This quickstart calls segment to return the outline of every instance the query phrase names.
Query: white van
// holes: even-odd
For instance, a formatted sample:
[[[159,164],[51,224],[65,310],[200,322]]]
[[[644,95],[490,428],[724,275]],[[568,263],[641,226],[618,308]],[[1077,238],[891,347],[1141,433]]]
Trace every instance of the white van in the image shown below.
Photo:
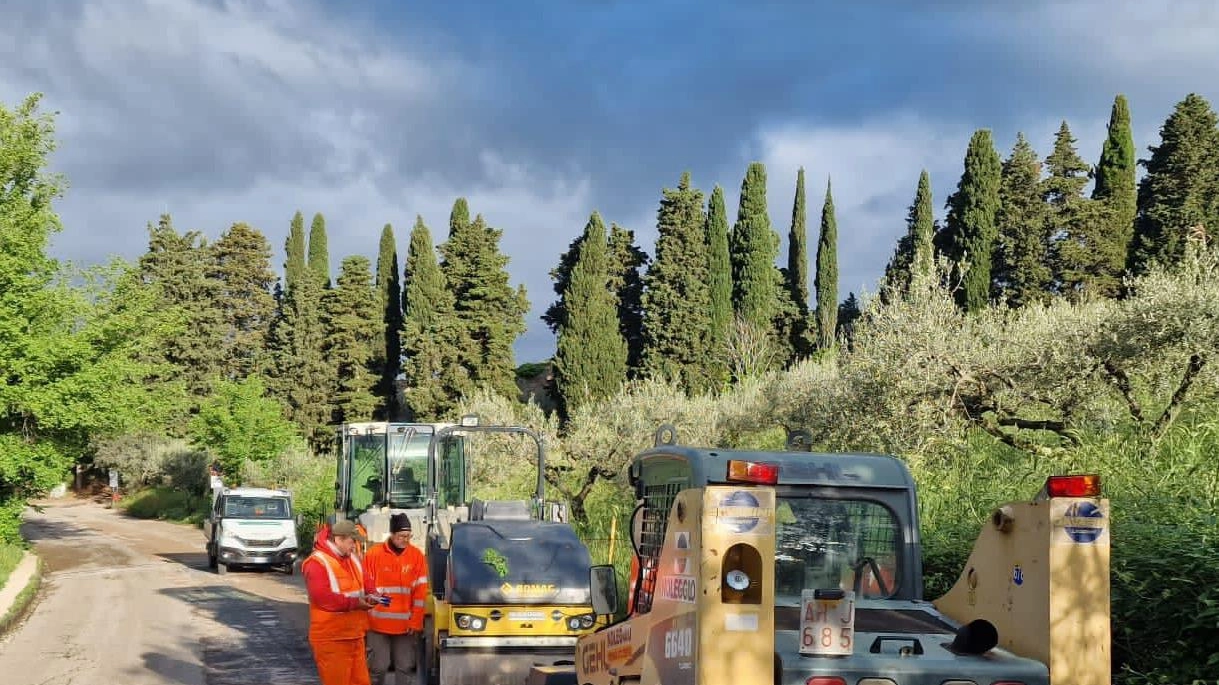
[[[288,490],[260,488],[237,487],[214,489],[212,509],[202,528],[206,537],[209,567],[223,574],[232,566],[270,566],[280,568],[289,574],[293,573],[298,548],[297,531],[298,517],[293,510],[291,494]]]

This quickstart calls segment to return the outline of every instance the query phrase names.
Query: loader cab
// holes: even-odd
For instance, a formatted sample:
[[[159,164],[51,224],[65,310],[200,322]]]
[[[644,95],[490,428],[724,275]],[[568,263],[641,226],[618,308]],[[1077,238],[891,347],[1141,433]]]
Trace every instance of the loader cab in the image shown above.
[[[405,512],[411,517],[416,535],[412,543],[423,549],[425,530],[430,522],[425,517],[433,491],[442,501],[442,507],[451,502],[459,502],[465,497],[465,438],[459,434],[448,434],[438,438],[438,431],[450,424],[363,422],[342,424],[336,431],[335,450],[336,477],[335,484],[335,517],[359,522],[367,531],[370,542],[378,542],[388,534],[389,513]],[[433,451],[440,464],[432,464]]]

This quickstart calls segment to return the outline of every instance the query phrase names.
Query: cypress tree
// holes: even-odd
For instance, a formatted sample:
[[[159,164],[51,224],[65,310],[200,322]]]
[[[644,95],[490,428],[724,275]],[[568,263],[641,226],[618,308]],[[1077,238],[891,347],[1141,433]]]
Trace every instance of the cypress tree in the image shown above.
[[[212,380],[221,373],[223,346],[222,312],[219,308],[218,283],[209,269],[210,247],[205,239],[197,230],[180,234],[174,229],[170,215],[163,214],[156,226],[148,225],[149,239],[147,252],[138,259],[138,268],[142,282],[158,288],[161,308],[167,315],[174,311],[184,326],[180,334],[172,337],[151,354],[152,361],[168,363],[177,369],[175,378],[157,379],[162,382],[180,384],[189,398],[187,412],[196,411],[202,399],[210,394]],[[174,433],[179,434],[184,421],[174,428]]]
[[[456,315],[463,329],[460,350],[462,361],[474,383],[487,386],[504,397],[516,399],[520,392],[515,384],[514,341],[525,330],[524,315],[530,308],[523,285],[514,290],[509,284],[508,258],[499,251],[500,230],[489,227],[480,213],[471,224],[463,220],[464,200],[458,200],[451,216],[451,231],[447,241],[439,247],[442,255],[441,267],[454,298]]]
[[[729,249],[729,229],[723,190],[717,183],[713,189],[709,202],[706,223],[706,236],[709,253],[709,279],[710,314],[707,344],[711,354],[712,376],[722,381],[727,380],[728,370],[721,358],[731,330],[733,313],[732,292],[733,285],[731,260]]]
[[[703,212],[703,193],[692,187],[689,172],[683,172],[677,189],[663,188],[658,215],[658,234],[654,260],[646,275],[643,297],[643,362],[647,375],[679,383],[689,391],[700,392],[709,386],[705,371],[708,361],[707,336],[710,320],[709,260]]]
[[[627,378],[635,378],[642,367],[643,343],[642,323],[643,319],[642,299],[643,293],[643,279],[641,271],[649,263],[648,255],[636,245],[634,232],[614,224],[610,228],[608,243],[609,275],[609,287],[616,295],[619,329],[627,347]]]
[[[581,233],[578,237],[571,242],[567,250],[560,257],[559,264],[550,270],[549,275],[553,283],[553,289],[557,297],[540,317],[547,325],[551,332],[557,334],[559,330],[567,322],[567,312],[564,294],[570,286],[571,271],[579,256],[581,248],[585,239],[585,234]]]
[[[819,349],[827,349],[833,346],[837,331],[838,309],[837,291],[838,287],[837,244],[837,228],[830,183],[827,179],[827,188],[822,213],[817,255],[817,263],[814,283],[817,296],[817,341]]]
[[[286,294],[300,279],[307,269],[306,252],[306,239],[303,226],[303,214],[298,210],[294,215],[291,222],[289,235],[285,243],[286,260],[284,264],[285,273],[284,280],[284,290]]]
[[[1051,294],[1052,275],[1049,263],[1050,233],[1052,226],[1047,219],[1046,205],[1042,197],[1042,163],[1023,133],[1018,133],[1017,140],[1002,168],[1000,191],[1000,209],[997,217],[998,233],[992,281],[994,298],[1006,301],[1009,306],[1019,307],[1035,302],[1045,302]]]
[[[1089,293],[1104,296],[1117,294],[1122,268],[1122,229],[1114,224],[1109,207],[1102,202],[1085,198],[1082,192],[1088,181],[1089,166],[1079,157],[1068,125],[1064,120],[1056,137],[1054,149],[1045,162],[1049,175],[1043,182],[1043,197],[1048,204],[1049,232],[1052,240],[1050,252],[1055,289],[1074,298]]]
[[[315,452],[324,450],[331,440],[328,424],[332,416],[331,400],[335,386],[335,367],[324,351],[326,333],[323,321],[321,283],[306,270],[302,249],[300,262],[301,270],[293,285],[285,291],[280,314],[269,331],[267,344],[271,365],[267,387],[285,404],[287,417],[297,424]]]
[[[1115,226],[1114,239],[1121,241],[1122,262],[1118,265],[1119,271],[1125,267],[1126,252],[1133,235],[1134,222],[1137,213],[1136,154],[1132,130],[1131,118],[1126,97],[1119,93],[1114,100],[1108,125],[1107,135],[1095,173],[1095,183],[1091,198],[1107,203],[1111,209]]]
[[[272,286],[276,279],[270,265],[271,247],[264,235],[245,223],[235,223],[211,246],[210,277],[216,281],[216,306],[221,324],[220,373],[227,380],[239,381],[266,369],[264,356],[266,337],[275,309]]]
[[[399,417],[398,397],[396,381],[401,369],[402,298],[398,258],[392,225],[386,223],[381,234],[376,272],[376,288],[382,316],[382,328],[377,340],[374,357],[374,366],[379,378],[376,393],[380,402],[374,416],[381,421]]]
[[[617,300],[609,287],[609,268],[606,230],[599,214],[594,210],[586,226],[578,258],[571,270],[570,284],[563,296],[567,311],[567,318],[559,331],[555,361],[555,383],[559,397],[561,410],[568,415],[586,401],[601,399],[612,395],[626,378],[627,347],[618,329]]]
[[[324,290],[331,288],[328,242],[324,216],[316,212],[312,220],[308,243],[308,268],[319,280]]]
[[[799,167],[797,177],[791,224],[788,239],[788,264],[783,273],[789,304],[790,313],[787,324],[789,345],[792,352],[791,361],[808,356],[813,351],[813,342],[810,338],[810,325],[808,279],[807,220],[804,167]]]
[[[1187,235],[1199,226],[1213,235],[1219,226],[1219,131],[1216,114],[1207,101],[1199,95],[1191,93],[1179,102],[1160,129],[1161,143],[1149,148],[1152,156],[1144,162],[1146,173],[1138,186],[1138,211],[1128,261],[1129,268],[1137,274],[1144,272],[1153,259],[1170,265],[1179,260],[1184,253]]]
[[[457,406],[462,396],[473,389],[466,369],[461,366],[457,350],[461,333],[460,322],[456,319],[452,292],[448,288],[437,260],[429,230],[418,215],[410,237],[403,282],[404,319],[402,336],[404,356],[405,401],[412,420],[439,420],[450,414]]]
[[[965,268],[962,285],[956,292],[959,305],[968,311],[975,311],[987,306],[991,284],[992,261],[997,230],[996,222],[999,205],[999,190],[1001,175],[1001,163],[989,129],[978,129],[972,136],[965,155],[964,170],[956,191],[947,200],[948,211],[944,229],[937,233],[935,242],[938,251]]]
[[[335,374],[332,404],[334,423],[369,420],[378,403],[374,388],[379,380],[373,370],[373,365],[377,341],[382,325],[377,296],[369,260],[363,256],[349,256],[342,261],[336,287],[326,293],[323,298],[326,333],[324,348],[327,359],[334,365]]]
[[[879,294],[884,302],[896,301],[907,294],[916,274],[928,276],[933,272],[934,249],[932,240],[936,230],[932,195],[928,171],[924,169],[920,174],[915,197],[908,209],[906,233],[900,238],[897,247],[886,268]]]
[[[758,332],[767,333],[772,332],[778,310],[779,276],[775,262],[778,256],[779,238],[771,227],[767,206],[766,189],[767,178],[764,164],[754,161],[749,166],[742,182],[738,214],[730,239],[730,250],[733,272],[735,313],[746,323],[754,327]]]

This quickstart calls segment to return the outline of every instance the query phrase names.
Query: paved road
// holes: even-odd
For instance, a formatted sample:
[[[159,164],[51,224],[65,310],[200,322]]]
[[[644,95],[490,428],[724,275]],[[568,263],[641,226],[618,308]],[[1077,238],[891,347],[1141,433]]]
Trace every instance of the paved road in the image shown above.
[[[36,607],[21,625],[0,639],[0,680],[7,685],[100,685],[112,682],[139,685],[314,685],[318,682],[305,635],[309,618],[301,578],[274,571],[234,571],[222,577],[207,570],[202,533],[196,528],[163,522],[135,520],[91,502],[59,501],[48,503],[43,513],[28,513],[24,530],[48,568]]]

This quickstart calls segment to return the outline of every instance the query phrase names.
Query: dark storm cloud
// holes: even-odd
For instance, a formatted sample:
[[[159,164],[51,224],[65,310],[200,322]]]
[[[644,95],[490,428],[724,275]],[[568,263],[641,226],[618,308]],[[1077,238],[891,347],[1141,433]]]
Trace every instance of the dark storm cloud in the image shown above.
[[[1114,10],[1105,0],[954,1],[574,2],[405,3],[385,0],[356,4],[328,0],[63,0],[47,3],[8,1],[0,25],[0,98],[11,104],[35,89],[47,93],[46,108],[60,110],[57,164],[73,185],[60,207],[67,229],[55,248],[71,257],[97,262],[107,251],[134,257],[143,249],[145,222],[171,210],[180,227],[203,228],[212,236],[236,219],[260,225],[278,250],[293,210],[326,213],[334,262],[349,253],[374,256],[381,225],[392,221],[403,250],[416,212],[423,214],[437,243],[443,238],[453,197],[463,195],[499,229],[515,283],[525,283],[534,307],[518,350],[523,358],[541,359],[552,342],[536,317],[554,297],[547,274],[593,210],[636,231],[640,246],[651,253],[659,194],[688,169],[704,191],[723,184],[731,218],[747,161],[768,162],[772,224],[785,237],[796,167],[808,168],[810,243],[814,242],[826,177],[832,176],[840,230],[841,293],[875,283],[901,231],[920,168],[931,170],[937,213],[956,184],[966,141],[974,128],[990,127],[1004,156],[1021,129],[1044,156],[1060,119],[1069,119],[1085,159],[1095,161],[1113,94],[1129,95],[1141,152],[1175,102],[1193,89],[1214,98],[1212,65],[1218,62],[1216,5],[1198,0],[1153,0]]]

